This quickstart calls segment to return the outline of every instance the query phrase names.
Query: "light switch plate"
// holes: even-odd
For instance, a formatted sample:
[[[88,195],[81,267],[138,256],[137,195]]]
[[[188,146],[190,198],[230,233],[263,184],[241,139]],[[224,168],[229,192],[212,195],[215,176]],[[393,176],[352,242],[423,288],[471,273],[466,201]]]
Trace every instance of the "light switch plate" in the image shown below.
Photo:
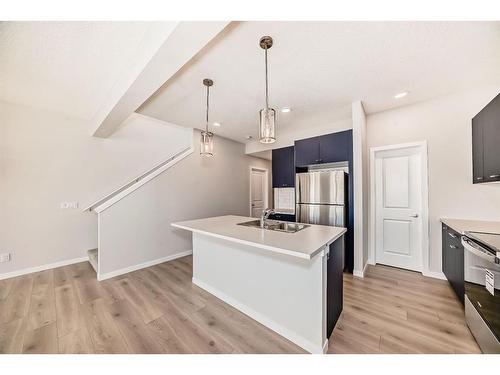
[[[4,254],[0,254],[0,263],[7,262],[11,261],[10,260],[10,253],[2,253]]]
[[[77,209],[78,207],[78,202],[63,202],[60,204],[60,208],[63,209]]]

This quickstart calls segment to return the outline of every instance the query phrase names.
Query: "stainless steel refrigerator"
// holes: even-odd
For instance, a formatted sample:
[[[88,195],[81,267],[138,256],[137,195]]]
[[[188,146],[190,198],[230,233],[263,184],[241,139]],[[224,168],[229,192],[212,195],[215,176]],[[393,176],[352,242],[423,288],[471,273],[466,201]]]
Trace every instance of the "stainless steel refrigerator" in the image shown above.
[[[325,225],[347,227],[347,173],[340,170],[313,170],[306,172],[296,174],[296,222]]]

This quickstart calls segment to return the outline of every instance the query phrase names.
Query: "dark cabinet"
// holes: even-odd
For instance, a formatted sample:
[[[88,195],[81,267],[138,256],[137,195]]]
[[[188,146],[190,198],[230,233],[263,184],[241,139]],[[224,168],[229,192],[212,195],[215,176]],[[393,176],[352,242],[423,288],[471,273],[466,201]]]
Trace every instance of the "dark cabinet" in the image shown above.
[[[285,214],[277,213],[269,216],[270,219],[273,220],[286,221],[295,222],[296,217],[292,214]]]
[[[352,150],[352,131],[344,131],[342,132],[334,133],[318,137],[319,139],[319,158],[321,163],[326,163],[343,161],[347,161],[349,157],[349,151]]]
[[[444,224],[442,226],[442,268],[445,275],[460,301],[464,304],[464,249],[461,243],[461,235]]]
[[[343,236],[330,245],[330,252],[327,261],[327,336],[329,338],[341,313],[343,308],[343,278],[344,236]]]
[[[310,138],[296,141],[295,142],[295,166],[303,166],[320,163],[320,147],[319,137]]]
[[[500,181],[500,95],[498,95],[482,110],[472,119],[472,145],[473,167],[473,183]]]
[[[295,142],[295,165],[299,167],[308,165],[326,163],[346,161],[349,160],[349,155],[352,154],[352,130],[349,130],[301,140]]]
[[[472,121],[472,135],[473,171],[473,183],[477,183],[484,182],[484,174],[483,161],[484,157],[483,140],[483,125],[481,117],[479,113]]]
[[[282,187],[295,187],[295,177],[294,154],[294,146],[288,147],[272,150],[272,185],[277,188]]]

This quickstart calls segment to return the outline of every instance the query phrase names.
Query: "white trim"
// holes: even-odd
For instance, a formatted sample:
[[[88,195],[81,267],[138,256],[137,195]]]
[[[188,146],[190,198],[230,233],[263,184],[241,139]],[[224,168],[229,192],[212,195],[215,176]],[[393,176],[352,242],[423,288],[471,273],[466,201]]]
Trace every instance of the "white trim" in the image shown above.
[[[252,217],[252,184],[251,175],[253,170],[264,172],[265,176],[264,198],[264,209],[269,207],[269,203],[268,199],[269,195],[269,176],[268,169],[266,168],[258,167],[254,166],[250,166],[249,169],[249,216]]]
[[[151,261],[144,262],[139,264],[109,272],[104,274],[98,274],[97,277],[98,281],[102,281],[107,279],[125,274],[131,272],[141,269],[153,266],[158,264],[177,259],[178,258],[184,257],[192,254],[192,250],[188,250],[183,252],[156,259]]]
[[[375,223],[376,219],[375,184],[375,155],[377,152],[384,151],[417,147],[421,149],[422,164],[421,162],[422,170],[421,176],[422,182],[422,210],[421,214],[422,218],[422,235],[421,274],[426,275],[437,274],[430,271],[429,262],[430,255],[429,240],[429,207],[428,196],[429,192],[428,179],[428,152],[427,141],[423,141],[376,147],[370,147],[370,205],[369,228],[369,247],[368,264],[376,264],[375,247]]]
[[[156,177],[180,161],[194,152],[194,148],[191,146],[163,162],[152,168],[140,176],[137,177],[130,182],[95,202],[82,211],[94,211],[99,213],[105,210],[131,193]]]
[[[57,262],[34,267],[27,268],[23,269],[2,274],[0,274],[0,280],[6,279],[33,273],[64,266],[81,262],[88,261],[88,257],[86,255],[85,257],[75,258],[67,260]]]
[[[302,337],[302,336],[291,330],[282,326],[273,320],[229,296],[215,288],[193,277],[192,282],[194,284],[220,299],[262,324],[311,353],[318,354],[324,354],[324,345],[317,345]],[[328,339],[326,343],[327,345]]]
[[[439,279],[443,280],[447,280],[447,279],[443,272],[437,271],[424,271],[426,272],[422,272],[423,276]]]
[[[326,354],[328,350],[329,341],[330,340],[326,339],[323,345],[323,350],[322,354]]]
[[[364,278],[364,275],[369,264],[367,261],[364,266],[362,271],[357,270],[353,270],[353,276],[361,278]]]

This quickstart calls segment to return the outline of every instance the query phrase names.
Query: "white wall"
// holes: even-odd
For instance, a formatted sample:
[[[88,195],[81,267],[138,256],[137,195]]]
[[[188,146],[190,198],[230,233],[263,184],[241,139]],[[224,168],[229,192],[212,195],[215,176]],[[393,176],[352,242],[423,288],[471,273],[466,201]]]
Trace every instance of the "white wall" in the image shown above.
[[[0,276],[15,271],[85,256],[88,249],[95,248],[97,244],[97,223],[94,215],[80,212],[82,208],[170,156],[180,145],[178,141],[190,138],[191,130],[182,127],[166,126],[154,121],[142,122],[132,121],[119,129],[112,137],[105,139],[90,137],[91,129],[88,124],[56,113],[33,109],[28,107],[0,102],[0,253],[8,252],[12,253],[12,261],[0,264]],[[79,209],[60,209],[60,202],[77,201],[80,205]]]
[[[428,144],[429,190],[430,250],[429,265],[431,271],[437,272],[441,271],[441,237],[439,218],[445,217],[492,220],[500,220],[500,184],[472,185],[472,163],[471,118],[476,114],[494,97],[500,92],[500,86],[491,86],[479,88],[392,110],[367,116],[367,147],[372,147],[426,140]]]
[[[355,183],[354,188],[354,268],[353,272],[355,276],[363,277],[363,271],[368,259],[368,188],[369,190],[368,175],[369,171],[368,156],[366,144],[366,115],[361,101],[356,101],[352,105],[353,143],[353,159],[354,179]]]
[[[249,166],[255,166],[270,169],[270,161],[245,155],[243,144],[219,137],[214,138],[214,157],[208,158],[199,156],[199,131],[195,131],[194,142],[195,152],[100,214],[99,273],[104,275],[139,264],[149,262],[192,250],[192,234],[188,232],[170,227],[171,222],[230,214],[249,216]]]

